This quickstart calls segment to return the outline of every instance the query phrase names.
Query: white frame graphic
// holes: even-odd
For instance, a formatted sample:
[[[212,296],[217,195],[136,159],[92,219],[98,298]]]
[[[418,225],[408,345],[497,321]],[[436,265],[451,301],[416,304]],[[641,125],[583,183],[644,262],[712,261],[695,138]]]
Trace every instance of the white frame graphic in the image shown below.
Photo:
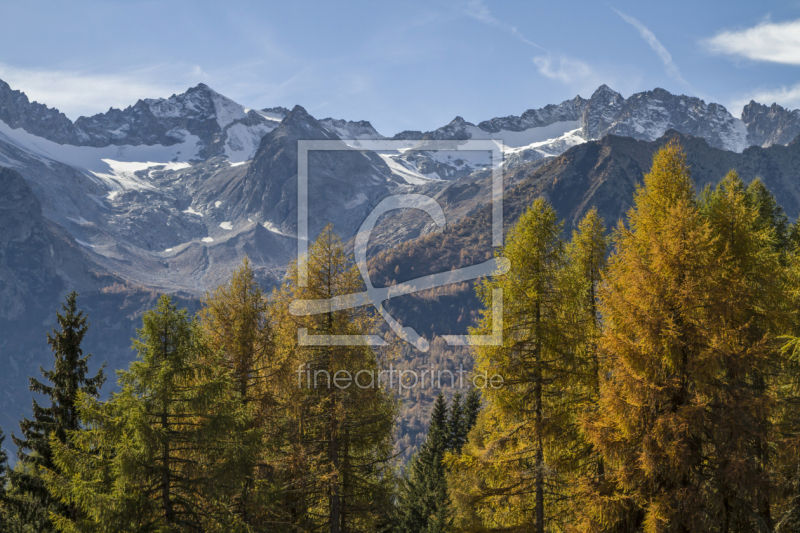
[[[508,259],[496,258],[481,264],[413,280],[382,289],[373,288],[366,269],[366,245],[373,226],[380,215],[394,209],[418,208],[428,213],[441,228],[445,226],[444,214],[434,198],[416,194],[401,194],[386,198],[374,209],[356,236],[356,260],[368,290],[364,293],[346,295],[328,300],[293,302],[290,311],[296,315],[308,315],[366,305],[374,305],[399,337],[413,344],[422,351],[428,351],[428,342],[409,327],[403,328],[384,310],[381,302],[390,298],[448,284],[506,272],[510,267]],[[298,283],[302,288],[308,285],[308,155],[310,151],[344,151],[355,150],[378,151],[491,151],[492,186],[491,191],[492,217],[492,246],[497,247],[503,244],[503,177],[502,162],[504,145],[501,140],[430,141],[373,140],[298,140],[298,202],[297,207]],[[442,335],[448,345],[502,345],[503,289],[494,289],[492,296],[492,335]],[[381,336],[371,335],[359,336],[309,335],[304,327],[297,332],[300,345],[386,345]]]

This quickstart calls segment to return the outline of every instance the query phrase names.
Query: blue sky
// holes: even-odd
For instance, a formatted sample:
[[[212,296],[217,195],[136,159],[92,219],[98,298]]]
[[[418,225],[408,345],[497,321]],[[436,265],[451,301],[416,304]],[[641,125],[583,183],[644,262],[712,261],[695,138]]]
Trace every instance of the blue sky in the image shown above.
[[[580,95],[587,98],[602,82],[625,95],[658,87],[720,103],[738,117],[749,99],[800,109],[800,2],[718,2],[676,1],[652,3],[620,1],[603,2],[461,1],[355,2],[196,2],[77,1],[54,3],[0,1],[4,29],[0,34],[0,78],[34,99],[62,109],[70,118],[133,104],[140,97],[165,97],[202,82],[244,105],[254,107],[302,105],[315,116],[368,120],[386,136],[405,129],[429,130],[446,124],[458,114],[472,122],[513,114]]]

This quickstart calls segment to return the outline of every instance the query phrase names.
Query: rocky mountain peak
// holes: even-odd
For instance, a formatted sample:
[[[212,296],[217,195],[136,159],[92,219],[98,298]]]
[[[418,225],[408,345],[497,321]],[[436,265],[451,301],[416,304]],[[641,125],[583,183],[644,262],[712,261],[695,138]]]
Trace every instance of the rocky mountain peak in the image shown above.
[[[583,110],[581,117],[582,127],[582,135],[584,139],[593,139],[600,138],[612,125],[618,115],[625,100],[620,94],[603,84],[593,93]]]
[[[290,110],[284,107],[280,106],[275,107],[267,108],[262,109],[261,112],[269,114],[279,116],[282,118],[289,114]]]
[[[284,120],[291,122],[296,121],[307,120],[310,118],[314,119],[306,110],[305,108],[300,105],[295,105],[292,109],[287,115]]]
[[[13,90],[4,82],[0,81],[0,120],[13,128],[21,128],[30,133],[61,144],[93,147],[155,145],[170,146],[186,142],[191,143],[184,151],[196,159],[204,160],[214,156],[226,155],[233,163],[249,159],[265,133],[275,128],[282,117],[281,109],[275,108],[272,115],[251,110],[220,94],[202,82],[180,94],[174,94],[168,98],[142,99],[124,109],[110,108],[107,112],[79,118],[73,123],[63,113],[29,100],[22,92]]]
[[[624,99],[621,94],[615,91],[605,84],[603,84],[597,88],[590,98],[590,101],[611,103],[620,101]]]
[[[460,116],[456,116],[452,121],[445,126],[431,132],[426,133],[422,138],[424,140],[467,140],[472,138],[472,134],[469,130],[476,127],[474,125],[466,121]]]
[[[551,104],[539,109],[530,109],[526,111],[519,117],[515,116],[500,117],[479,123],[477,127],[488,133],[497,133],[503,130],[517,132],[536,127],[548,126],[557,122],[572,122],[580,120],[583,111],[588,101],[579,96],[556,105]]]
[[[425,133],[419,130],[405,130],[396,134],[391,138],[394,140],[419,140],[424,137]]]
[[[22,91],[12,89],[6,82],[0,80],[0,120],[12,128],[20,128],[35,135],[63,144],[68,143],[76,137],[75,128],[71,120],[58,110],[36,102],[31,102]]]
[[[355,121],[351,121],[340,119],[326,118],[318,121],[337,135],[341,139],[348,139],[371,140],[386,139],[383,135],[379,134],[369,121],[363,120]]]
[[[650,141],[657,139],[667,130],[673,129],[681,133],[704,138],[710,145],[721,149],[740,152],[747,146],[747,130],[743,123],[735,118],[720,104],[708,104],[699,98],[682,95],[675,95],[661,88],[635,94],[626,99],[606,86],[602,86],[593,94],[582,115],[583,126],[582,135],[585,139],[598,139],[607,134],[612,134]]]
[[[259,154],[262,148],[273,151],[276,147],[281,146],[287,142],[291,143],[300,140],[315,140],[336,139],[339,137],[327,128],[319,121],[307,112],[305,108],[299,105],[295,105],[278,126],[269,134],[263,138],[259,150]],[[255,158],[259,157],[257,152]]]
[[[787,144],[800,135],[800,110],[791,111],[775,103],[768,107],[752,100],[743,108],[741,119],[747,127],[749,143],[766,147],[775,144]]]

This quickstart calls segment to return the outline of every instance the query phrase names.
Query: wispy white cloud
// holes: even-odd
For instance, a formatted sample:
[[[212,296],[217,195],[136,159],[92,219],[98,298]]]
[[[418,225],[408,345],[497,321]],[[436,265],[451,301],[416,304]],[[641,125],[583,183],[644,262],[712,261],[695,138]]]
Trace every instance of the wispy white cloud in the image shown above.
[[[594,71],[585,63],[577,59],[567,56],[562,55],[554,59],[551,55],[534,57],[533,61],[540,73],[548,78],[557,80],[567,84],[574,84],[578,82],[584,82],[589,78],[595,77]]]
[[[466,15],[486,25],[498,28],[508,33],[522,42],[536,48],[546,51],[546,49],[525,37],[517,27],[499,20],[493,16],[488,8],[482,0],[471,0],[463,11]]]
[[[12,87],[25,93],[30,100],[39,102],[58,109],[74,120],[81,115],[90,115],[106,111],[110,107],[123,108],[133,104],[140,98],[153,97],[167,97],[175,93],[183,92],[191,85],[208,80],[209,76],[198,66],[177,68],[156,67],[115,74],[101,74],[76,70],[57,70],[20,68],[0,63],[0,78]]]
[[[641,76],[636,72],[627,71],[623,74],[606,69],[601,70],[577,58],[563,54],[547,54],[533,57],[532,61],[541,75],[546,78],[563,84],[570,89],[585,97],[591,96],[598,87],[605,84],[623,93],[629,93],[641,85]]]
[[[703,42],[712,52],[743,57],[753,60],[795,65],[800,65],[800,18],[798,20],[780,23],[774,23],[767,20],[751,28],[738,31],[722,31]]]
[[[637,19],[618,10],[613,10],[626,22],[634,27],[649,46],[658,56],[664,65],[666,74],[675,80],[685,84],[687,83],[682,77],[678,68],[669,52],[658,39],[653,32]]]
[[[555,80],[580,90],[592,90],[602,83],[601,77],[586,63],[578,59],[562,54],[553,54],[547,49],[525,37],[517,27],[506,23],[493,16],[483,0],[470,0],[463,12],[468,16],[486,25],[500,29],[522,42],[546,53],[532,58],[534,64],[540,73],[547,78]]]
[[[730,103],[729,109],[735,115],[746,105],[752,100],[762,104],[769,105],[776,103],[784,107],[791,109],[796,109],[800,108],[800,83],[790,86],[784,86],[776,88],[761,88],[746,94],[739,98],[734,98]]]

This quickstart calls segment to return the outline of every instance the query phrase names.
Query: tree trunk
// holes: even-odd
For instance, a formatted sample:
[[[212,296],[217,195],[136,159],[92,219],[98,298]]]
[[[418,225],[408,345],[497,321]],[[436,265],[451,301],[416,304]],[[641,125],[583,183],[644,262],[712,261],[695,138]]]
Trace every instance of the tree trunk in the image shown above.
[[[543,426],[542,385],[541,351],[542,343],[539,337],[541,334],[539,326],[541,321],[541,311],[540,304],[537,303],[536,316],[536,336],[534,380],[535,423],[537,443],[535,462],[536,473],[535,478],[535,497],[536,533],[544,533],[544,469],[542,436]]]
[[[347,533],[348,529],[347,518],[347,493],[349,466],[349,429],[345,428],[344,432],[342,446],[342,470],[341,477],[342,481],[341,486],[341,511],[340,515],[341,519],[341,533]]]
[[[338,448],[339,444],[337,434],[337,423],[334,406],[332,406],[331,415],[330,455],[330,460],[333,471],[330,483],[330,533],[340,533],[340,523],[341,513],[340,498],[339,475],[339,452]]]
[[[168,401],[164,396],[162,404],[161,423],[165,439],[162,452],[162,465],[161,478],[162,492],[161,496],[164,513],[167,523],[173,523],[174,519],[174,513],[170,494],[171,490],[170,461],[169,432]],[[163,340],[163,356],[166,361],[168,356],[170,335],[169,331],[164,331],[162,336]],[[166,395],[169,392],[162,392]]]
[[[330,411],[330,436],[329,459],[331,466],[333,470],[330,482],[330,533],[340,533],[341,507],[340,480],[339,481],[340,469],[340,463],[338,433],[337,406],[337,397],[334,386],[330,383],[330,377],[328,382],[330,403],[329,407]],[[336,369],[332,352],[330,348],[329,354],[328,367],[331,372],[335,374]],[[332,335],[333,327],[333,316],[329,312],[327,316],[328,322],[328,333]],[[332,295],[333,292],[330,287],[328,293]]]
[[[170,494],[171,485],[170,487],[171,478],[169,469],[170,467],[170,458],[169,441],[165,440],[163,448],[162,457],[162,503],[166,519],[168,523],[173,523],[174,515]],[[161,416],[162,427],[166,434],[168,431],[168,417],[165,410]]]

